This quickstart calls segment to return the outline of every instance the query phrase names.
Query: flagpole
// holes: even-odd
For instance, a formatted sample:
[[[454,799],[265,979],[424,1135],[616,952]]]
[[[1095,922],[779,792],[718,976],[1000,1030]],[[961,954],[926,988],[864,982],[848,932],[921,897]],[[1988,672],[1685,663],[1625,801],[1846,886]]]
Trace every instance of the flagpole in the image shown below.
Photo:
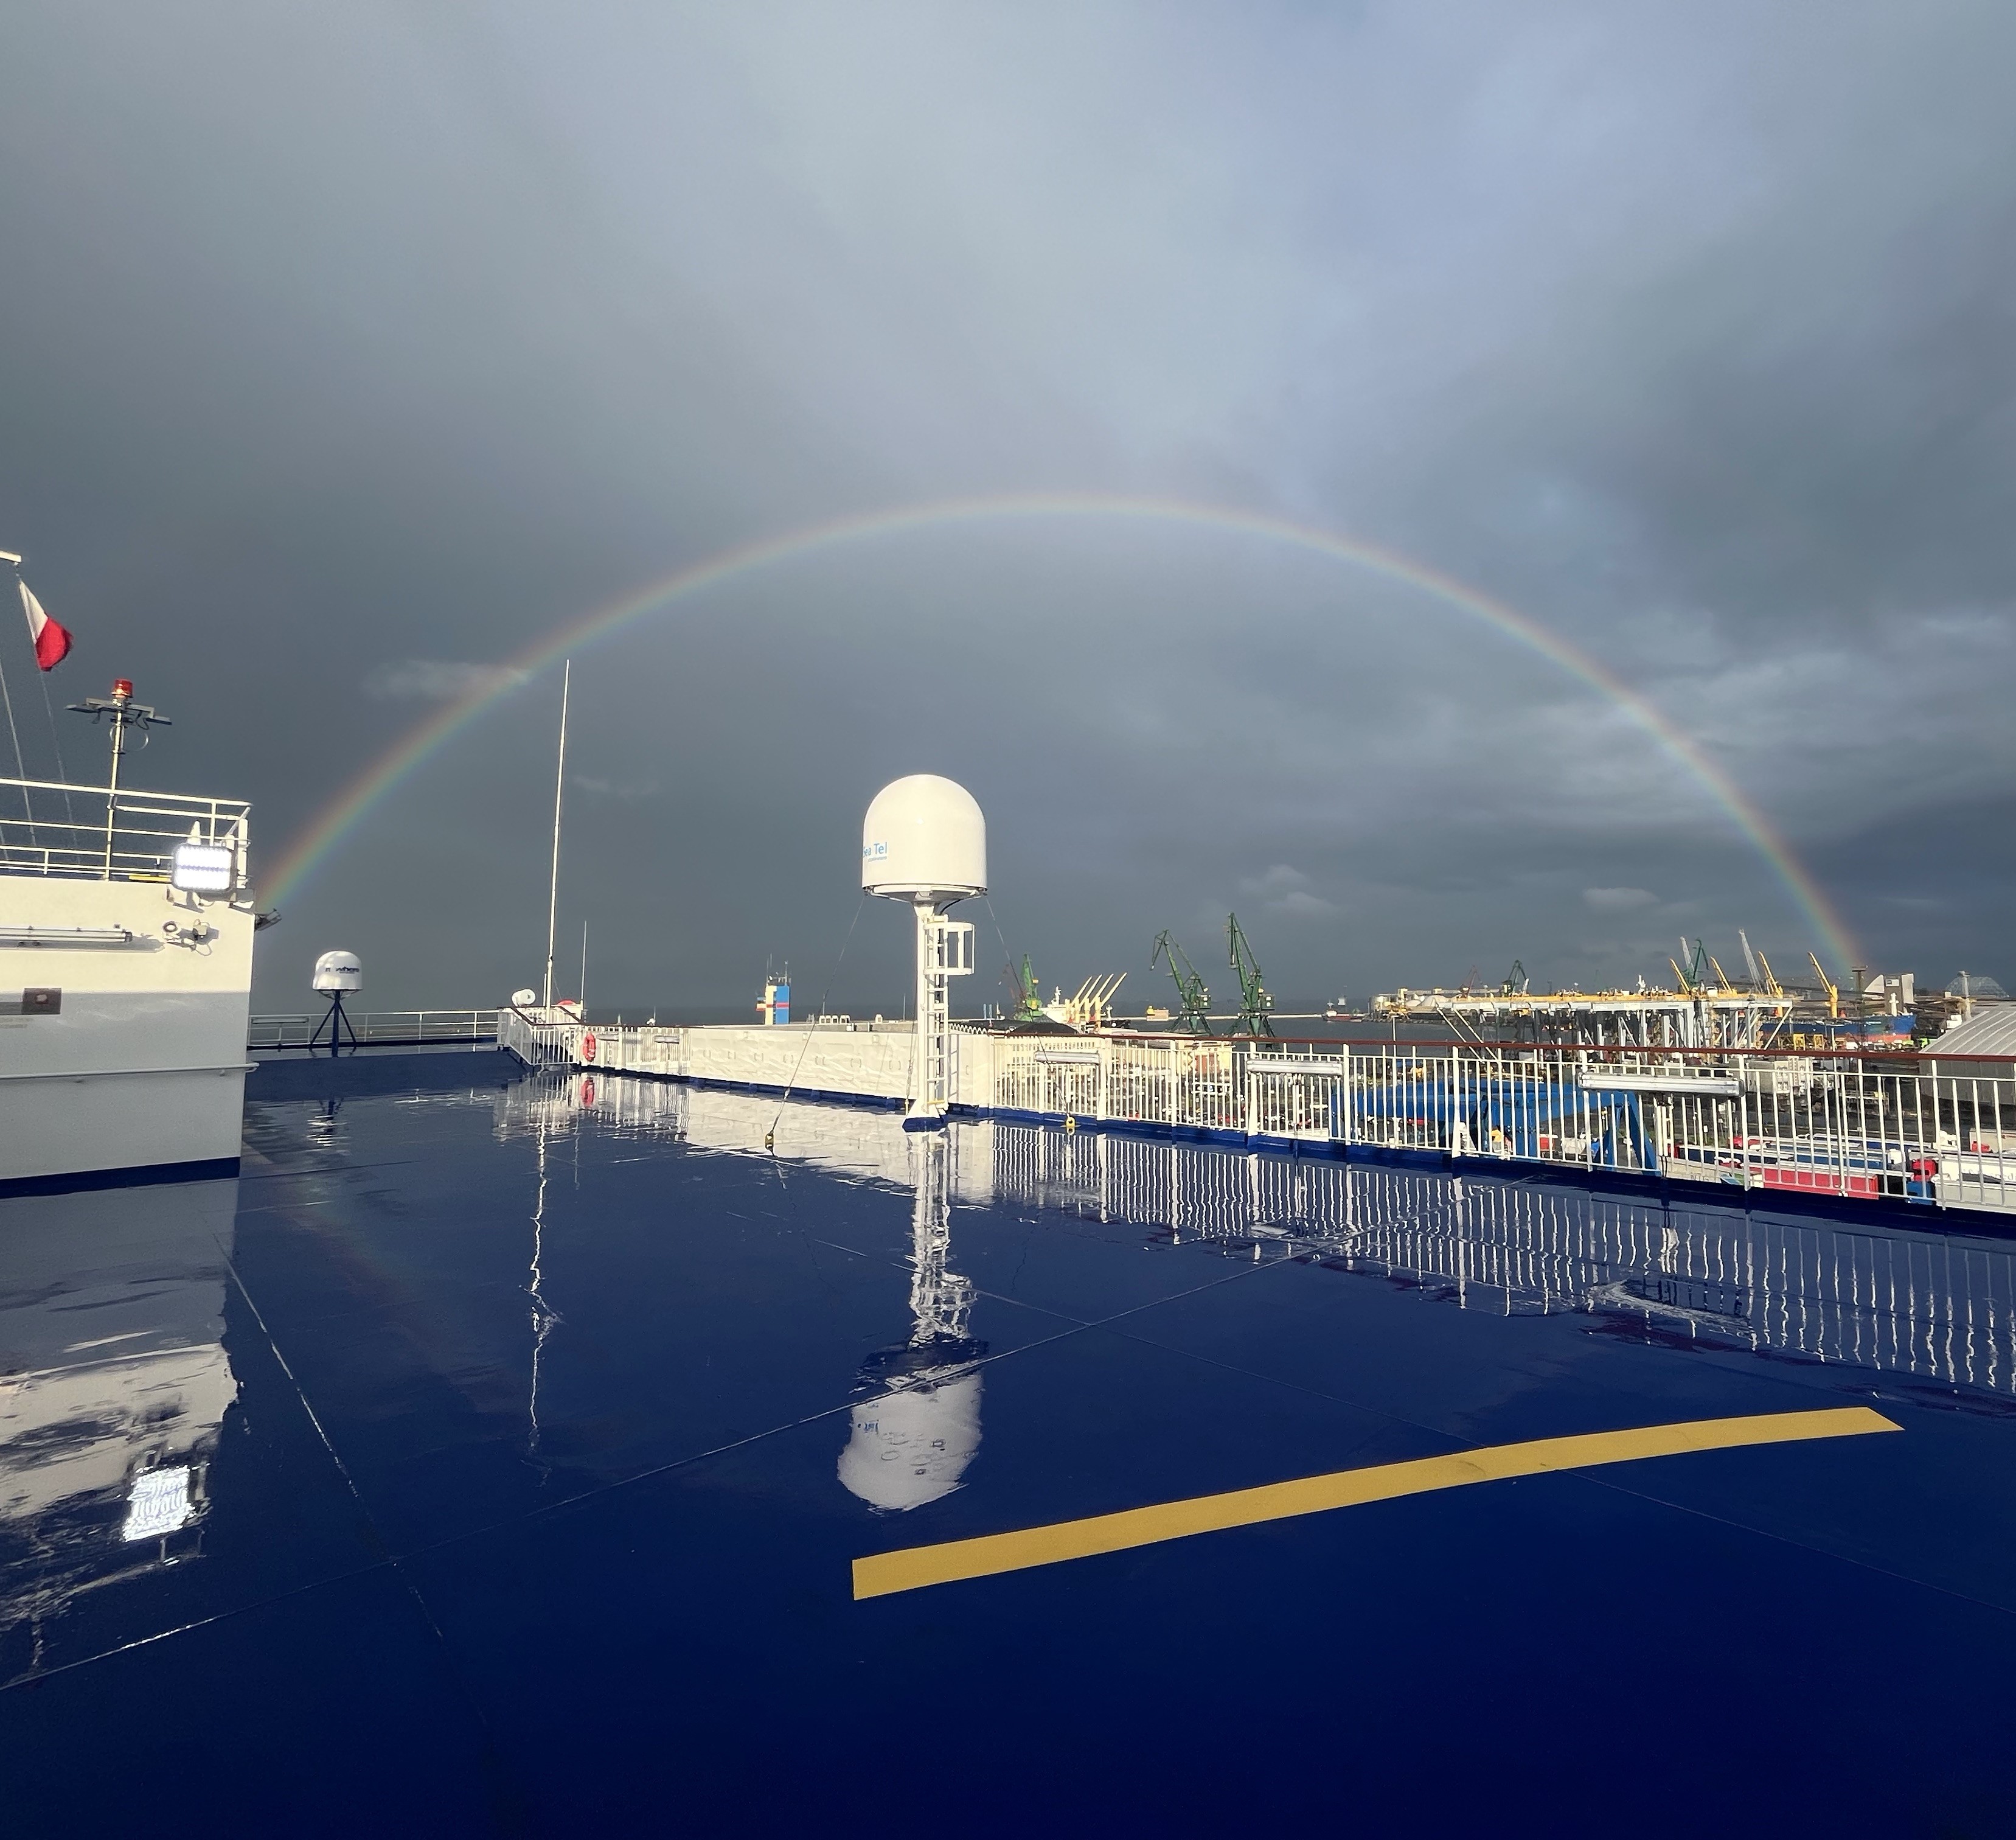
[[[124,751],[124,736],[127,724],[124,704],[130,700],[130,684],[118,679],[113,686],[110,767],[106,821],[104,870],[105,880],[110,880],[113,870],[116,832],[116,805],[121,762]]]
[[[67,822],[74,826],[75,816],[48,681],[48,672],[67,654],[71,646],[68,635],[57,627],[63,644],[55,659],[45,665],[42,658],[38,621],[47,623],[47,617],[21,576],[22,555],[0,550],[0,561],[12,566],[30,628],[31,646],[51,733],[59,783],[61,787]],[[0,668],[0,697],[4,697],[19,771],[26,777],[23,754],[3,668]],[[24,805],[28,796],[23,790]]]
[[[25,782],[27,777],[4,665],[4,659],[0,659],[0,703],[3,703],[19,779]],[[33,811],[27,788],[24,783],[20,789],[23,809],[29,820],[31,844],[39,844],[34,827]],[[14,566],[17,576],[21,557],[11,553],[0,552],[0,557]]]
[[[566,744],[571,683],[571,659],[563,661],[563,691],[553,816],[548,936],[545,963],[543,1006],[550,1013],[553,999],[553,980]]]

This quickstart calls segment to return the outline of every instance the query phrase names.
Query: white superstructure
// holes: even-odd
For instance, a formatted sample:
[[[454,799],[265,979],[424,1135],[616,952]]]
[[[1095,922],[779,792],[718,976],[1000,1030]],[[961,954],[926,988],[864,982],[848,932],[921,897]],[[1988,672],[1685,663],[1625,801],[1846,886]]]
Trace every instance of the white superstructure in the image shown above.
[[[254,917],[247,879],[248,805],[242,801],[0,778],[0,1182],[236,1161],[239,1154]]]

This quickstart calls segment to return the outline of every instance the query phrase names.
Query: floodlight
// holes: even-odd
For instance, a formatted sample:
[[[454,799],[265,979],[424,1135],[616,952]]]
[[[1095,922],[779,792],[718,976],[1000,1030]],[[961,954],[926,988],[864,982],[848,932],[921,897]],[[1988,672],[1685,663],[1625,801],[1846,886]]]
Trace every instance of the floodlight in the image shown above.
[[[176,890],[185,892],[213,894],[230,891],[235,879],[235,851],[228,846],[189,842],[178,845],[174,855],[171,883]]]

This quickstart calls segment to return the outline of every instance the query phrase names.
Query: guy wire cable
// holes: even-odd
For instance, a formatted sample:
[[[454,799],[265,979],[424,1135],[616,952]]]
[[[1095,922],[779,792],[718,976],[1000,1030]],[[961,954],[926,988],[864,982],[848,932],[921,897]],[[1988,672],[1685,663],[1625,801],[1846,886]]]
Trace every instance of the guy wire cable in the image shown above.
[[[16,762],[18,778],[25,783],[27,778],[3,663],[0,661],[0,704],[3,704]],[[34,823],[33,810],[27,784],[23,783],[19,789],[24,813],[28,821],[29,835],[31,845],[39,844]]]
[[[62,783],[67,820],[74,824],[74,813],[67,772],[61,753],[59,727],[56,722],[47,675],[38,670],[38,677],[50,727],[59,781]]]
[[[1008,968],[1012,970],[1013,965],[1012,956],[1005,938],[1005,934],[992,907],[990,895],[983,894],[981,898],[996,931],[997,938],[1001,945],[1004,956],[1004,961]]]
[[[821,995],[820,1003],[780,1100],[779,1108],[765,1138],[765,1148],[774,1155],[776,1124],[781,1121],[784,1104],[787,1103],[804,1061],[825,1012],[832,985],[843,962],[867,898],[864,892],[858,902],[856,910]]]

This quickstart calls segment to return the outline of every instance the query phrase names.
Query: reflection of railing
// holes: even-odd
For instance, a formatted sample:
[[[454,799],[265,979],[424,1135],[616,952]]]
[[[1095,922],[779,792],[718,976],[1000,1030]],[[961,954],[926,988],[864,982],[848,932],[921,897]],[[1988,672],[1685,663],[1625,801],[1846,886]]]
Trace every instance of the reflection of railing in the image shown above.
[[[234,854],[233,888],[242,890],[247,881],[249,805],[243,801],[142,791],[119,791],[108,811],[108,788],[0,778],[0,873],[85,879],[167,882],[177,846],[193,842],[231,848]]]
[[[1770,1197],[1678,1187],[1665,1198],[1640,1200],[1518,1179],[1519,1168],[1466,1160],[1449,1172],[1355,1163],[1319,1156],[998,1118],[955,1123],[946,1141],[948,1192],[954,1207],[996,1204],[1131,1226],[1175,1244],[1208,1243],[1244,1259],[1304,1258],[1413,1284],[1457,1307],[1506,1315],[1576,1313],[1633,1334],[1774,1352],[2016,1395],[2016,1248],[1953,1230],[1964,1222],[1928,1216],[1924,1228],[1773,1214]],[[590,1116],[613,1133],[801,1163],[842,1177],[908,1187],[916,1180],[914,1140],[893,1112],[587,1075],[521,1082],[496,1096],[500,1134],[567,1128]]]
[[[344,1017],[359,1043],[387,1046],[493,1041],[498,1039],[499,1012],[495,1010],[416,1010],[367,1013],[345,1010]],[[249,1048],[275,1050],[306,1046],[319,1027],[327,1036],[324,1016],[297,1015],[255,1015],[250,1018]]]
[[[1778,1218],[1737,1208],[1643,1203],[1510,1181],[1453,1181],[1447,1174],[1237,1153],[1207,1146],[998,1122],[992,1128],[995,1199],[1164,1230],[1179,1243],[1202,1239],[1258,1256],[1316,1256],[1330,1266],[1407,1279],[1463,1307],[1503,1313],[1593,1312],[1652,1333],[1744,1345],[2016,1394],[2016,1253],[2001,1245],[1906,1231]]]

